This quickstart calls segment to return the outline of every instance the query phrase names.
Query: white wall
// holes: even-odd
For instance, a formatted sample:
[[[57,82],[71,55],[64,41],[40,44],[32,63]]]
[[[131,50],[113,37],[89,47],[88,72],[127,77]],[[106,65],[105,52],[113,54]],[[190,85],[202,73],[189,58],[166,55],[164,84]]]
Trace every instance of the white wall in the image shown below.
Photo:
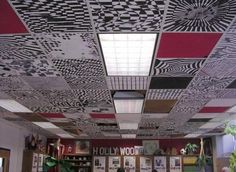
[[[24,147],[25,147],[24,142],[26,136],[30,134],[30,132],[8,121],[1,119],[0,120],[0,147],[4,148],[9,149],[11,150],[10,161],[10,167],[9,172],[21,172],[22,166],[22,159]]]

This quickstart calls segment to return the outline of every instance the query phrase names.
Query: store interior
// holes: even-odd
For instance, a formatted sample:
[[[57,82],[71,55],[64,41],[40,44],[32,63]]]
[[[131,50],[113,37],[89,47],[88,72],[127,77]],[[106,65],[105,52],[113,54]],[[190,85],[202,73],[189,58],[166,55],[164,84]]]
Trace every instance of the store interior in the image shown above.
[[[236,171],[236,22],[236,0],[231,0],[0,0],[0,172],[232,172]]]

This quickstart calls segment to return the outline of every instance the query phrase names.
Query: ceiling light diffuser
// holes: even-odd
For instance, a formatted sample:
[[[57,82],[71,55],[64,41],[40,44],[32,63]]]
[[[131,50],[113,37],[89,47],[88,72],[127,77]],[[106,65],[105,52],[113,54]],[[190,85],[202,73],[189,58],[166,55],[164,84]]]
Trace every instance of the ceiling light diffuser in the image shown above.
[[[0,101],[0,107],[1,107],[11,112],[21,112],[32,113],[32,111],[27,108],[14,100],[7,99],[3,99],[1,100]]]
[[[106,67],[108,75],[112,76],[116,75],[123,76],[148,76],[151,67],[152,59],[154,52],[155,45],[156,39],[156,34],[99,34],[100,41],[104,57]]]
[[[58,128],[60,128],[55,125],[49,122],[34,122],[32,123],[42,128],[49,129]]]
[[[114,98],[115,110],[116,108],[116,113],[141,113],[142,111],[143,104],[144,100],[140,99],[136,100],[115,100]]]

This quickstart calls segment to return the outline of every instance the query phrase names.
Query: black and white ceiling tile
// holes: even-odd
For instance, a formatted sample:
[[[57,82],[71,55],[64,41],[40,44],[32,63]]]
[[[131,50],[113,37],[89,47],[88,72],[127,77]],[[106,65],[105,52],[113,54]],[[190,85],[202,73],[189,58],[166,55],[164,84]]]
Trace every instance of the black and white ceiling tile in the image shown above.
[[[72,0],[56,1],[2,0],[9,3],[20,19],[17,25],[15,20],[11,22],[19,27],[19,23],[26,28],[26,32],[8,33],[0,33],[0,99],[13,99],[25,106],[35,113],[62,113],[66,118],[46,118],[45,120],[53,123],[78,138],[105,138],[109,137],[120,138],[122,134],[136,134],[138,138],[152,138],[172,136],[180,137],[182,135],[197,131],[205,122],[191,120],[211,99],[236,98],[236,71],[235,67],[236,45],[235,37],[236,27],[236,2],[232,0],[219,1],[215,0],[132,0],[128,1],[122,0]],[[150,76],[108,76],[105,68],[98,37],[98,33],[154,33],[159,35],[154,55],[159,52],[162,34],[166,32],[196,34],[196,32],[207,35],[213,33],[222,37],[211,51],[208,58],[201,55],[192,55],[195,57],[177,56],[153,57]],[[112,96],[116,90],[123,91],[135,90],[143,93],[145,97],[142,114],[116,114]],[[156,106],[168,104],[170,100],[173,106],[168,106],[168,113],[148,113],[147,107],[152,108],[153,102],[160,103]],[[1,110],[0,116],[30,128],[30,123],[17,116],[6,117],[7,110]],[[138,124],[138,130],[119,130],[119,124],[129,121]],[[201,48],[194,46],[194,50],[201,52]],[[31,129],[37,130],[39,128],[32,124]],[[100,118],[93,118],[97,115],[105,115]],[[106,118],[110,115],[116,118]]]

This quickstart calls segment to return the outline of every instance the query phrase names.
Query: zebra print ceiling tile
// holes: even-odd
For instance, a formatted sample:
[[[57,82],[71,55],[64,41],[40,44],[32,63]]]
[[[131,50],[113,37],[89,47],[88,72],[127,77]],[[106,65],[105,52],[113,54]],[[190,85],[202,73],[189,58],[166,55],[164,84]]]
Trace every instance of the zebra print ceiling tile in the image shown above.
[[[77,0],[55,1],[48,0],[40,1],[16,0],[10,0],[21,17],[28,26],[31,31],[35,33],[56,32],[68,32],[91,31],[91,26],[89,14],[86,3],[82,0]]]
[[[142,77],[134,76],[120,77],[116,76],[118,77],[109,77],[105,78],[107,79],[108,88],[112,90],[146,90],[148,87],[149,77]]]
[[[91,59],[83,60],[74,59],[60,60],[56,59],[58,60],[52,60],[57,69],[61,72],[63,76],[96,76],[94,77],[100,76],[104,76],[104,72],[102,64],[103,63],[99,60],[95,60]]]
[[[202,1],[196,0],[170,0],[166,16],[164,27],[164,31],[182,31],[205,32],[224,32],[230,24],[236,14],[236,0],[226,0],[222,1],[214,0],[200,0]]]
[[[154,70],[153,75],[163,77],[194,77],[197,72],[203,65],[205,61],[204,59],[180,59],[162,60],[157,59],[154,66]]]
[[[37,39],[41,44],[48,56],[52,59],[99,59],[99,57],[94,35],[91,33],[54,33],[50,34],[34,34]]]
[[[42,59],[46,59],[46,57],[42,50],[41,50],[39,45],[36,42],[31,35],[6,35],[4,36],[0,36],[0,55],[2,60],[10,60],[8,59],[23,60]]]
[[[90,0],[90,6],[92,9],[93,20],[94,20],[96,30],[101,32],[106,31],[106,32],[121,31],[127,32],[128,31],[159,31],[161,26],[163,16],[165,7],[164,0],[138,0],[140,1],[132,0],[127,1],[113,0],[108,1],[106,0]]]
[[[86,89],[90,90],[89,89],[93,90],[100,89],[105,90],[103,89],[108,89],[107,86],[106,82],[105,77],[65,77],[66,82],[69,84],[72,89]]]
[[[67,83],[63,77],[22,77],[30,86],[36,90],[67,90],[71,89],[69,85]]]
[[[45,76],[49,77],[60,76],[60,74],[53,65],[51,61],[44,59],[36,59],[34,60],[4,60],[3,63],[7,65],[10,68],[17,71],[19,75],[24,76],[26,76],[47,77]]]
[[[148,90],[146,99],[149,100],[164,99],[162,100],[167,99],[179,99],[183,91],[182,89],[152,89]]]

